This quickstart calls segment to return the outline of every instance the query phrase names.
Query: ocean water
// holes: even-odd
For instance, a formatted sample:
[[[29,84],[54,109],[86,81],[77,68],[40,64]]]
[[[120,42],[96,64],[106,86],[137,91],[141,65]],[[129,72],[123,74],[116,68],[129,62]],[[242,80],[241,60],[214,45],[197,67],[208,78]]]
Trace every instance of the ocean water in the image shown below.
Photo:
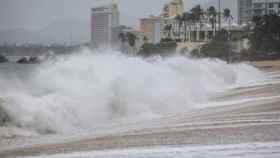
[[[22,157],[25,158],[242,158],[280,158],[280,142],[276,143],[249,143],[245,144],[225,145],[200,146],[168,146],[148,148],[131,149],[117,150],[112,150],[89,152],[81,152],[65,154],[49,155],[45,155],[30,157]]]
[[[210,96],[217,92],[225,91],[231,88],[255,84],[264,80],[264,74],[252,66],[245,64],[239,64],[229,65],[224,62],[219,60],[201,59],[192,59],[181,56],[176,56],[163,59],[159,58],[145,59],[138,57],[125,56],[118,52],[110,50],[91,52],[88,48],[74,54],[49,60],[39,65],[19,65],[10,63],[0,65],[0,89],[1,106],[9,115],[13,120],[12,124],[25,128],[34,130],[40,133],[52,132],[59,133],[74,133],[80,131],[89,131],[94,130],[100,125],[111,123],[115,121],[135,121],[161,117],[170,114],[182,113],[191,109],[200,108],[202,104],[205,106]]]

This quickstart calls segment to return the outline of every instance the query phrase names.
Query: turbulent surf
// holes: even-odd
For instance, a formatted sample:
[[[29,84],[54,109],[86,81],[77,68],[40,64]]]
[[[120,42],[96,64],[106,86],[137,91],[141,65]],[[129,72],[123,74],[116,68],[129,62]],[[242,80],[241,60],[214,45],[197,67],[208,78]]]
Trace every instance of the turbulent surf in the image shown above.
[[[169,114],[179,113],[195,108],[199,108],[199,105],[208,101],[209,97],[218,91],[223,91],[229,88],[253,84],[263,79],[263,74],[253,67],[246,64],[239,64],[229,65],[224,62],[219,60],[201,59],[192,59],[181,56],[176,56],[163,59],[159,58],[147,59],[122,55],[121,53],[109,50],[100,52],[93,52],[87,49],[85,49],[78,53],[50,60],[35,66],[23,75],[10,75],[8,78],[6,74],[1,68],[0,85],[1,89],[0,94],[1,99],[0,104],[0,109],[12,119],[11,124],[22,127],[39,131],[50,131],[60,133],[68,133],[80,130],[91,130],[95,128],[99,125],[110,123],[119,120],[136,120],[159,117]],[[15,73],[23,73],[21,69],[21,72],[12,72]]]

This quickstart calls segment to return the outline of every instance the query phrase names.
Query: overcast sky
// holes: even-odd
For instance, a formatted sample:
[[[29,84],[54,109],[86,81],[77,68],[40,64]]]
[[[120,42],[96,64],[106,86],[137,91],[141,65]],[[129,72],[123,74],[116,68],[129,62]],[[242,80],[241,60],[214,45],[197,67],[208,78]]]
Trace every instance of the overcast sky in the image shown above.
[[[7,29],[20,28],[24,28],[32,30],[39,30],[43,28],[56,21],[59,21],[65,19],[75,19],[89,24],[90,20],[90,8],[97,6],[110,0],[0,0],[0,30]],[[151,14],[159,14],[163,6],[168,0],[119,0],[121,15],[121,23],[124,24],[135,27],[137,27],[139,18],[147,16]],[[185,1],[186,8],[189,8],[196,4],[201,3],[207,3],[209,0],[186,0]],[[225,3],[229,3],[237,0],[221,0]],[[209,1],[219,1],[217,0],[211,0]]]

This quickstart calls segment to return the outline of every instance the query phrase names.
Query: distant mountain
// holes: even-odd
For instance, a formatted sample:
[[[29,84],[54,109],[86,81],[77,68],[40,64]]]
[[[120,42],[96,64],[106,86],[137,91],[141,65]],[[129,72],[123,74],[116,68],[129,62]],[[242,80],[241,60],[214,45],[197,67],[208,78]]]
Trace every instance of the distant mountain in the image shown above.
[[[42,29],[38,31],[33,31],[21,28],[15,29],[4,30],[0,31],[0,44],[8,43],[9,44],[15,44],[34,43],[47,44],[56,43],[60,44],[71,43],[73,44],[82,43],[88,42],[90,38],[90,29],[89,25],[85,22],[79,20],[73,19],[63,19],[54,22]]]

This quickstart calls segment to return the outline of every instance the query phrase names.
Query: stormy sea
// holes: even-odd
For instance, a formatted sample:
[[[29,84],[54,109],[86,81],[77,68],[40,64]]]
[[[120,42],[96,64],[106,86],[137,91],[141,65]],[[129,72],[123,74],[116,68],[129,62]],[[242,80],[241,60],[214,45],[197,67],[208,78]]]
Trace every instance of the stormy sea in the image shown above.
[[[151,124],[152,120],[163,120],[169,117],[180,116],[195,111],[222,106],[232,106],[233,100],[214,104],[212,99],[233,89],[237,90],[246,87],[252,87],[268,82],[267,75],[250,64],[243,63],[229,64],[217,59],[195,59],[180,55],[164,58],[158,57],[146,58],[124,55],[117,51],[108,50],[98,51],[92,51],[88,49],[84,49],[71,55],[55,56],[39,64],[22,64],[10,63],[0,64],[0,140],[0,145],[4,147],[7,142],[12,141],[13,147],[23,146],[29,142],[29,138],[35,139],[35,145],[46,141],[50,142],[63,141],[75,136],[75,140],[85,135],[102,135],[126,132],[133,130],[144,129],[151,127],[161,127],[160,121],[156,124]],[[195,146],[175,145],[159,146],[152,148],[144,148],[90,152],[45,156],[37,157],[68,157],[84,157],[88,158],[93,157],[149,157],[153,158],[166,157],[239,157],[243,155],[250,157],[261,157],[263,153],[280,151],[279,143],[251,143],[241,143],[234,145]],[[269,151],[262,149],[269,146]],[[242,99],[236,99],[238,101],[242,103]]]

